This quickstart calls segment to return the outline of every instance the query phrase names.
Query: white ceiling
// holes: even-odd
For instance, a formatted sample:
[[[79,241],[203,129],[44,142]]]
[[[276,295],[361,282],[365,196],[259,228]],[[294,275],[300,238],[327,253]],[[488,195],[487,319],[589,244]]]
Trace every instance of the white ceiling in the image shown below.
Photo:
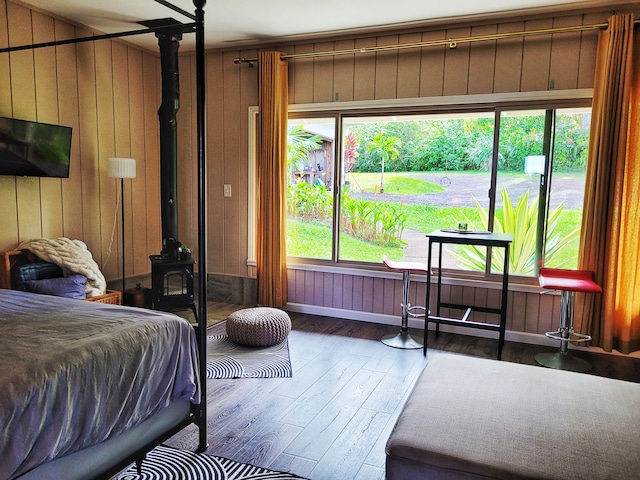
[[[610,0],[225,0],[209,0],[205,6],[205,40],[207,48],[227,48],[260,43],[298,39],[315,35],[335,34],[381,27],[413,25],[465,16],[489,15],[494,14],[504,15],[539,8],[547,9],[584,8],[595,6],[613,6],[630,1]],[[21,0],[26,3],[105,33],[111,33],[143,28],[135,22],[143,20],[171,17],[188,24],[191,20],[152,0]],[[156,50],[157,41],[152,33],[140,36],[128,37],[128,41]],[[169,0],[173,4],[193,14],[195,8],[192,0]],[[181,43],[181,51],[194,49],[194,35],[188,33]]]

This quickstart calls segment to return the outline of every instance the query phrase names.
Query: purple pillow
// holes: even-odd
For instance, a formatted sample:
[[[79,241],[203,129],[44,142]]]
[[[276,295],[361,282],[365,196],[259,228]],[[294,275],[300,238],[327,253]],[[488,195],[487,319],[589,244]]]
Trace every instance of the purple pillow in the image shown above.
[[[25,281],[24,284],[26,291],[36,293],[51,295],[77,299],[86,299],[86,291],[85,286],[87,279],[84,275],[75,274],[67,277],[63,277],[47,279]]]

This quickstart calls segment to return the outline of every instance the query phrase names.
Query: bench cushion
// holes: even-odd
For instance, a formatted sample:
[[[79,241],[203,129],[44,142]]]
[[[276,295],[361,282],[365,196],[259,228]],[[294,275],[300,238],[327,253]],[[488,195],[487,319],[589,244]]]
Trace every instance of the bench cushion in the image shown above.
[[[570,480],[612,478],[634,478],[640,470],[640,384],[577,373],[519,364],[454,355],[440,354],[431,359],[417,381],[388,440],[386,466],[388,480],[429,478],[434,479],[485,478],[508,479],[537,478]]]

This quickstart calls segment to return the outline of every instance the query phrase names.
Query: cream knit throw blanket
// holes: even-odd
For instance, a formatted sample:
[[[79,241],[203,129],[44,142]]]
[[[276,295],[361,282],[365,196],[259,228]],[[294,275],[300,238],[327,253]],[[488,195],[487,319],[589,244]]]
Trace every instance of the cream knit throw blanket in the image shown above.
[[[53,263],[61,267],[64,271],[83,275],[87,277],[86,290],[87,297],[92,297],[104,294],[106,291],[106,281],[98,266],[94,260],[85,243],[79,240],[73,240],[63,237],[55,239],[42,238],[24,242],[19,245],[17,249],[24,249],[30,251],[41,259],[45,261]]]

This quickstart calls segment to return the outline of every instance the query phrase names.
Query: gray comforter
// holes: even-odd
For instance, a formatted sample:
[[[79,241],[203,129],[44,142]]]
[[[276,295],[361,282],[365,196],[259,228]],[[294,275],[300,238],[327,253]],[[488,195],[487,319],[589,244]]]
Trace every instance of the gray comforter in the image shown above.
[[[177,397],[199,403],[197,348],[193,329],[188,322],[174,315],[161,312],[4,290],[0,290],[0,479],[12,478],[42,463],[98,443],[140,423],[168,405],[171,399]]]

